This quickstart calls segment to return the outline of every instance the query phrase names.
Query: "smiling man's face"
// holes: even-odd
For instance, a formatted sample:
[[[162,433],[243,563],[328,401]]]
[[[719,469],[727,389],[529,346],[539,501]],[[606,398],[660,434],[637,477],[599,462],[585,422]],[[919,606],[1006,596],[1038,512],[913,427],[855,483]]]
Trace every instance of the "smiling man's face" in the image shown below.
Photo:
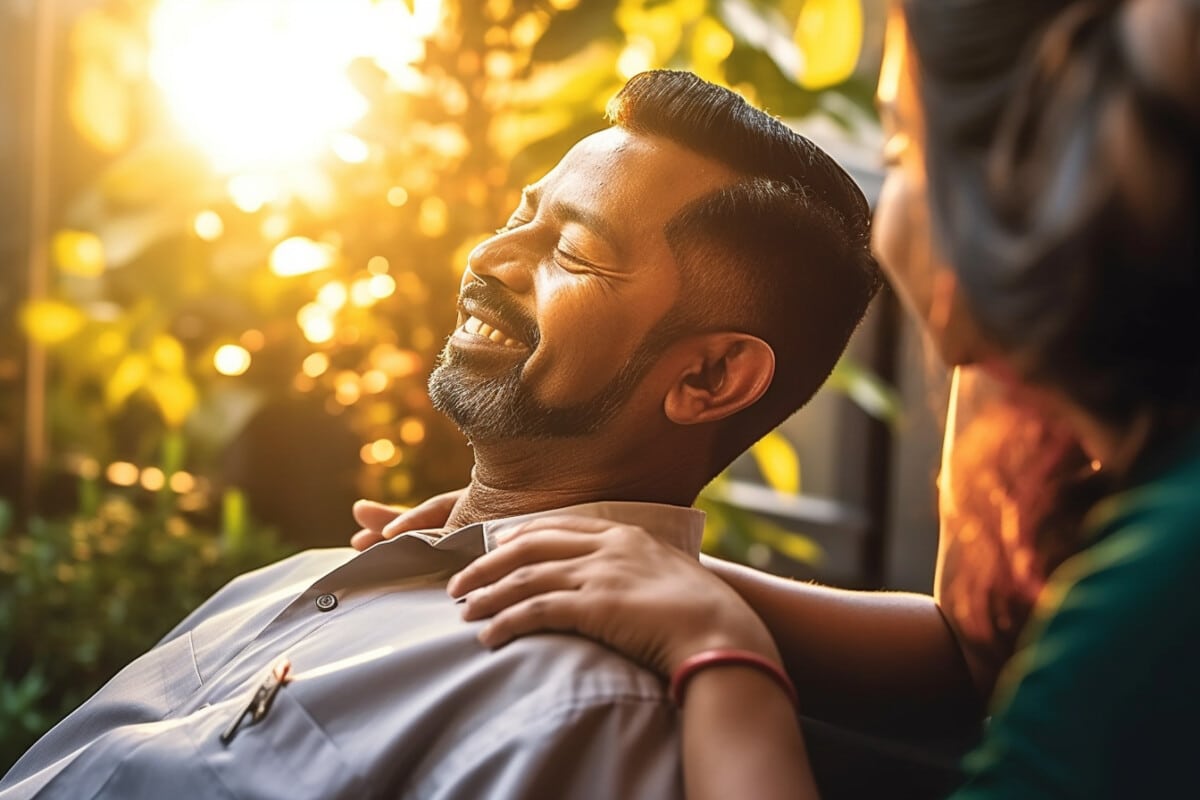
[[[521,204],[502,230],[472,251],[461,285],[459,325],[449,339],[429,384],[433,402],[475,440],[584,435],[597,429],[619,409],[659,354],[664,343],[646,340],[680,295],[680,274],[664,233],[667,223],[686,205],[740,177],[723,165],[665,139],[614,127],[581,140],[547,176],[525,190]]]

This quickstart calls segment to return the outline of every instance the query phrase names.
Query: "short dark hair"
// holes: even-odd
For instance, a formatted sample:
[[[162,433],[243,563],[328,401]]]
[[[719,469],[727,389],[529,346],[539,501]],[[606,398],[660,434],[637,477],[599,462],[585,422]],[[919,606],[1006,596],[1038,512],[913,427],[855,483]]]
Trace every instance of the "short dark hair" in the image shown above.
[[[815,144],[731,91],[686,72],[659,70],[636,74],[608,105],[608,120],[634,133],[660,136],[725,165],[745,177],[688,204],[668,223],[665,234],[682,274],[680,297],[655,332],[663,339],[697,330],[736,330],[763,338],[776,353],[776,372],[769,389],[754,407],[735,416],[724,426],[712,468],[714,475],[739,453],[806,403],[829,375],[882,280],[870,249],[870,208],[853,179]]]

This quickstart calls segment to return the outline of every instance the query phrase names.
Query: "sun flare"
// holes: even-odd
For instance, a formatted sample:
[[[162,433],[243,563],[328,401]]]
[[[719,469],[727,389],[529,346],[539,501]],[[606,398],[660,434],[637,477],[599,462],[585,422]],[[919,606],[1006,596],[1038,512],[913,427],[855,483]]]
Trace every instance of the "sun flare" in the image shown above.
[[[150,22],[150,70],[177,124],[212,160],[217,169],[230,174],[241,171],[281,169],[309,161],[328,152],[343,153],[352,144],[355,159],[364,159],[363,144],[345,134],[368,111],[368,102],[353,86],[347,69],[356,59],[369,59],[398,81],[424,53],[424,42],[436,30],[441,14],[440,0],[416,0],[411,11],[404,0],[161,0]]]

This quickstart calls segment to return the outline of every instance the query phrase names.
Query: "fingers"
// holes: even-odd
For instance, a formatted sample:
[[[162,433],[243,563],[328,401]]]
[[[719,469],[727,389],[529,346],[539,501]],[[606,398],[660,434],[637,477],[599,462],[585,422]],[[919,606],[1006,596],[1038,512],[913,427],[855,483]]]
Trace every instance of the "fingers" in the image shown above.
[[[501,612],[479,631],[478,638],[483,645],[490,648],[500,647],[516,638],[530,633],[550,631],[588,633],[583,627],[586,609],[580,601],[579,593],[570,591],[557,591],[537,595],[514,605]]]
[[[409,510],[408,507],[388,505],[370,500],[360,499],[354,503],[352,510],[353,516],[356,522],[365,529],[378,532],[382,531],[384,527]]]
[[[523,566],[516,569],[491,585],[485,586],[466,595],[462,615],[465,620],[477,620],[492,616],[532,597],[550,593],[577,590],[580,584],[576,577],[578,562],[574,560],[561,560]]]
[[[353,517],[363,529],[351,536],[351,546],[360,551],[380,542],[410,531],[444,527],[448,518],[463,490],[456,490],[431,497],[414,508],[396,505],[389,505],[369,500],[358,500],[353,507]]]
[[[350,545],[358,551],[362,551],[384,540],[382,534],[377,531],[366,529],[362,529],[351,536]]]
[[[413,508],[407,510],[390,521],[382,528],[383,537],[389,539],[410,531],[444,527],[454,507],[464,490],[456,490],[431,497]]]
[[[492,584],[519,569],[534,563],[559,561],[576,557],[592,552],[598,546],[593,534],[568,532],[559,530],[543,530],[523,534],[509,543],[476,559],[451,578],[447,585],[447,593],[454,598],[458,598],[487,585]]]

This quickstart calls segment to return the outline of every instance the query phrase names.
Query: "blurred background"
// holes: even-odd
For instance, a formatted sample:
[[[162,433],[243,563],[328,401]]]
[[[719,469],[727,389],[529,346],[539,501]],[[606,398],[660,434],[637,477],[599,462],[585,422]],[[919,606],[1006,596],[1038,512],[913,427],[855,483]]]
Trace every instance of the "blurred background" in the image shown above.
[[[429,406],[424,381],[455,318],[454,297],[467,251],[508,218],[522,186],[539,176],[579,138],[603,127],[603,105],[629,76],[652,67],[684,68],[731,87],[816,140],[847,166],[873,200],[880,184],[879,133],[871,103],[883,34],[883,0],[0,0],[0,557],[0,771],[46,729],[231,576],[303,547],[342,545],[355,528],[348,509],[358,496],[406,504],[465,483],[472,457],[461,435]],[[936,533],[931,491],[941,375],[925,364],[916,334],[885,290],[828,386],[808,408],[764,440],[705,492],[707,550],[783,573],[853,586],[929,589]]]

